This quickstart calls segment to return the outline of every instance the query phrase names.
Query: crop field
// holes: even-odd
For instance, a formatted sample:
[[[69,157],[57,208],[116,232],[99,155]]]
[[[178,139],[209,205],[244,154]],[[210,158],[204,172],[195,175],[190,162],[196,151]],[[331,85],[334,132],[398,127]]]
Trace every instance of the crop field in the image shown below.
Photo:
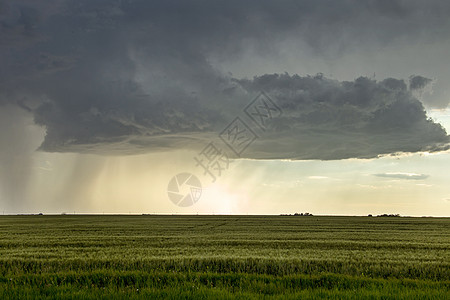
[[[27,299],[40,298],[56,299],[167,298],[204,299],[208,298],[231,299],[265,298],[269,299],[318,298],[353,299],[450,299],[450,219],[443,218],[289,216],[160,216],[156,215],[128,216],[83,216],[79,215],[37,216],[0,216],[0,299]]]

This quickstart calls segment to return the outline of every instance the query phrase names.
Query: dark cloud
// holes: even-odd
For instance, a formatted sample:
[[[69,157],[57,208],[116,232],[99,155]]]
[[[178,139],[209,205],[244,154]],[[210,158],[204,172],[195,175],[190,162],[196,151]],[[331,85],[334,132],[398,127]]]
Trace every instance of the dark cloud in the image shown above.
[[[426,179],[430,176],[425,174],[405,173],[380,173],[378,174],[374,174],[374,176],[386,178],[396,179],[415,180],[421,180]]]
[[[416,75],[412,75],[409,79],[409,86],[411,90],[419,90],[423,89],[433,81],[433,80],[422,76]]]
[[[403,80],[389,78],[379,82],[363,77],[350,81],[341,82],[325,78],[321,75],[301,77],[297,75],[279,74],[271,74],[253,78],[253,80],[238,80],[240,84],[249,91],[265,90],[276,100],[283,111],[282,116],[274,120],[269,131],[250,148],[252,152],[249,156],[255,158],[325,159],[366,158],[397,152],[440,151],[448,148],[449,138],[443,128],[428,118],[420,101],[413,97]]]
[[[362,77],[352,81],[341,82],[320,76],[304,76],[281,74],[269,74],[252,79],[230,80],[231,91],[216,94],[217,98],[228,103],[231,108],[240,105],[241,109],[261,90],[265,90],[276,102],[283,112],[282,116],[274,119],[264,134],[252,144],[241,156],[260,159],[322,159],[369,158],[397,152],[440,151],[447,150],[449,139],[444,129],[427,117],[421,102],[412,96],[404,81],[390,78],[380,82]],[[123,154],[184,148],[198,149],[211,140],[217,139],[219,133],[232,119],[231,109],[224,107],[221,111],[201,105],[202,101],[185,95],[172,93],[158,101],[148,99],[149,96],[129,91],[138,88],[130,84],[123,87],[110,88],[108,102],[89,102],[84,106],[62,106],[54,102],[44,103],[35,110],[35,122],[47,127],[47,135],[40,149],[48,151],[66,151]],[[128,105],[120,106],[122,97],[126,97]]]
[[[436,94],[434,86],[436,81],[432,79],[418,75],[413,75],[409,77],[409,88],[414,95],[428,108],[444,109],[448,106],[450,99],[442,90],[437,90],[438,92]]]
[[[0,1],[0,54],[2,61],[0,72],[0,103],[13,103],[32,112],[36,123],[46,128],[46,136],[40,148],[44,151],[97,153],[102,154],[127,154],[185,148],[199,148],[218,134],[260,90],[265,90],[278,102],[284,115],[273,122],[272,127],[248,149],[244,156],[252,158],[335,159],[355,157],[370,157],[397,152],[437,151],[447,149],[448,137],[442,127],[428,119],[420,102],[412,96],[403,80],[389,79],[379,82],[362,77],[352,81],[341,82],[320,76],[262,75],[251,80],[235,78],[210,62],[212,58],[219,61],[237,58],[249,47],[258,55],[271,55],[278,52],[277,45],[283,41],[305,41],[318,55],[332,56],[355,47],[381,46],[399,39],[413,40],[419,38],[435,40],[449,34],[448,7],[443,2],[399,1],[318,2],[314,1],[229,1],[225,2],[201,1],[79,1],[60,1],[54,6],[35,1]]]

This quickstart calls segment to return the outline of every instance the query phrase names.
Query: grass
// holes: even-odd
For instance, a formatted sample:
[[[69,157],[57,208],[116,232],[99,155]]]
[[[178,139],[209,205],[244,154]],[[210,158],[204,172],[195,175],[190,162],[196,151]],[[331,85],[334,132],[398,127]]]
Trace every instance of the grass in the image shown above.
[[[0,299],[15,298],[81,299],[98,298],[184,298],[188,299],[273,298],[398,299],[450,299],[450,218],[391,218],[345,217],[249,216],[66,216],[4,216],[0,218]]]

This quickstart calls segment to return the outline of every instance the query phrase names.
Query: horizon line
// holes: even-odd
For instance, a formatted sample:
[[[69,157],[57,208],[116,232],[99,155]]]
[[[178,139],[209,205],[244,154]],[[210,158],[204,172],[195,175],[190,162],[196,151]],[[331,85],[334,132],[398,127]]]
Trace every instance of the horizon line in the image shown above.
[[[0,216],[268,216],[275,217],[273,216],[288,217],[290,216],[295,217],[392,217],[427,218],[450,218],[450,216],[416,215],[384,214],[344,215],[346,214],[323,214],[295,215],[295,213],[265,214],[249,213],[245,214],[215,213],[131,213],[133,212],[125,213],[122,212],[118,213],[88,213],[84,212],[76,213],[77,212],[69,213],[46,213],[42,212],[34,213],[4,213]]]

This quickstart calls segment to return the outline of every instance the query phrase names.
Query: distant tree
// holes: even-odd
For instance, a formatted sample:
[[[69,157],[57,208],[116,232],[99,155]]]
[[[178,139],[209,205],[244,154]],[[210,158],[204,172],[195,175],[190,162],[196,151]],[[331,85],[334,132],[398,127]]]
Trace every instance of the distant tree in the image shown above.
[[[307,212],[305,213],[294,213],[294,216],[312,216],[314,215]]]
[[[377,217],[400,217],[400,214],[383,214],[381,215],[377,215]]]

